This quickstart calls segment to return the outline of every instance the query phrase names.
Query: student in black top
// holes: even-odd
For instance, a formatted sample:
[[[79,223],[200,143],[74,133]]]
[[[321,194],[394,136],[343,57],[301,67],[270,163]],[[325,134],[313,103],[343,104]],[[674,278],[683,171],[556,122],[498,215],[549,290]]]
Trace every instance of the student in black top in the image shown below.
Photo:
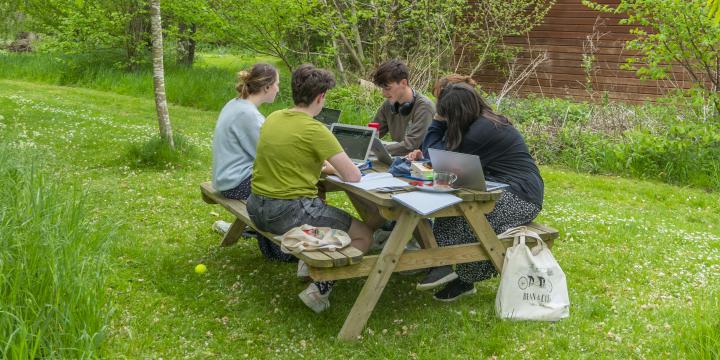
[[[494,113],[471,85],[461,83],[448,85],[440,93],[437,103],[437,113],[431,127],[433,131],[428,133],[422,150],[426,151],[426,146],[464,153],[478,155],[481,160],[486,179],[510,184],[509,189],[504,190],[494,209],[485,216],[496,233],[501,233],[509,229],[532,221],[542,209],[544,185],[538,169],[522,136],[505,117]],[[452,301],[461,296],[475,293],[474,282],[485,280],[497,274],[496,270],[490,261],[484,261],[457,265],[456,270],[458,278],[450,282],[433,296],[439,301]],[[463,217],[448,217],[434,219],[433,232],[440,246],[477,242],[472,230]]]

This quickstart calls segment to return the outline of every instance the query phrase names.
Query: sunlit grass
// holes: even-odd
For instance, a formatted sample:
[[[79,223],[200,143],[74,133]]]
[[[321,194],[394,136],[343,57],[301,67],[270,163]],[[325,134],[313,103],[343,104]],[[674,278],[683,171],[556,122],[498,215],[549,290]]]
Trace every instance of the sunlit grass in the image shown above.
[[[393,276],[369,321],[361,341],[349,344],[334,340],[364,280],[339,281],[331,297],[332,308],[318,317],[296,299],[305,284],[295,280],[294,266],[264,261],[253,240],[247,239],[230,248],[218,248],[220,237],[210,229],[216,219],[232,220],[225,211],[200,201],[198,184],[210,179],[210,144],[217,112],[170,106],[172,124],[198,149],[199,166],[145,170],[128,166],[123,154],[128,145],[157,134],[154,101],[93,91],[0,80],[0,136],[8,136],[14,146],[30,147],[45,154],[47,171],[83,182],[92,220],[108,219],[119,228],[111,246],[107,295],[116,305],[103,352],[114,357],[139,358],[288,358],[490,358],[693,358],[715,353],[717,317],[710,316],[717,311],[720,264],[720,194],[655,182],[579,174],[550,167],[541,167],[546,186],[546,200],[539,221],[562,231],[553,252],[567,275],[572,305],[570,318],[556,323],[507,322],[498,320],[493,313],[497,279],[477,284],[478,294],[452,304],[437,304],[428,293],[414,291],[415,277]],[[333,194],[331,204],[350,209],[347,197]],[[202,276],[192,270],[201,261],[209,270]],[[687,347],[679,347],[677,339],[688,339]]]

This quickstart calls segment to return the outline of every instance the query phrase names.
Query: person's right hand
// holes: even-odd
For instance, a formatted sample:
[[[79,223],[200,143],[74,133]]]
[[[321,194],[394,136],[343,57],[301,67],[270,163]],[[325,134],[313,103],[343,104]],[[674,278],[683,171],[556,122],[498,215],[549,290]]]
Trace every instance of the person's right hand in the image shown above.
[[[410,161],[415,161],[422,160],[423,158],[422,150],[416,149],[406,155],[405,158]]]

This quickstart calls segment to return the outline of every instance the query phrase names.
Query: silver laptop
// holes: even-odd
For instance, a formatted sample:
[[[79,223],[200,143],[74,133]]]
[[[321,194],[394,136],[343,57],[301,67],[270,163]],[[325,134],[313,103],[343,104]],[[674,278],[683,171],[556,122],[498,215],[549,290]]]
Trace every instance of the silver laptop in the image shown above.
[[[372,147],[372,151],[378,159],[381,162],[389,166],[393,163],[393,158],[388,151],[380,139],[376,135],[373,140]]]
[[[484,175],[480,159],[477,155],[466,154],[436,149],[428,149],[433,170],[444,171],[448,171],[456,174],[459,177],[453,187],[462,187],[468,189],[483,191],[492,191],[509,187],[509,185],[496,182],[486,181]]]
[[[376,129],[370,127],[333,123],[331,126],[331,131],[337,139],[345,152],[356,165],[362,164],[366,162],[368,158],[373,141],[376,136]]]
[[[329,108],[323,107],[318,115],[313,118],[325,124],[329,129],[333,123],[338,123],[340,117],[341,111],[336,109]]]

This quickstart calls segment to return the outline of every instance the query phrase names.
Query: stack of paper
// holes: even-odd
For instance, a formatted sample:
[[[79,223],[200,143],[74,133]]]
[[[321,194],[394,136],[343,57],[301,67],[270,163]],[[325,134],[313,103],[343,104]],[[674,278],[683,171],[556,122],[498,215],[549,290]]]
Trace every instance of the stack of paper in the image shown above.
[[[332,181],[344,183],[366,190],[371,190],[384,187],[407,186],[408,183],[399,179],[394,178],[391,173],[370,173],[363,176],[362,177],[360,182],[346,182],[335,176],[328,176]]]
[[[397,201],[404,206],[409,208],[422,215],[427,215],[447,207],[461,202],[462,199],[452,194],[434,193],[417,191],[413,192],[410,192],[392,195],[392,199]]]

